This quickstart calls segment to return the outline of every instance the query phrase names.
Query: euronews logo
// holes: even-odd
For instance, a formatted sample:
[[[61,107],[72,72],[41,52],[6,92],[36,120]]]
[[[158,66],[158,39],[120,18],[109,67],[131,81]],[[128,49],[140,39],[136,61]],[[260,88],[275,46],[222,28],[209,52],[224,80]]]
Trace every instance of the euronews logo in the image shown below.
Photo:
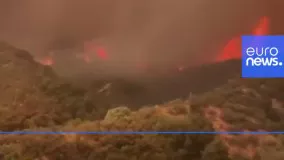
[[[284,35],[276,35],[272,36],[269,35],[265,36],[242,36],[242,78],[284,78],[284,66],[283,62],[284,58]]]
[[[278,59],[279,55],[279,49],[276,47],[248,47],[245,51],[246,57],[245,62],[246,66],[251,67],[272,67],[281,66],[284,64]]]

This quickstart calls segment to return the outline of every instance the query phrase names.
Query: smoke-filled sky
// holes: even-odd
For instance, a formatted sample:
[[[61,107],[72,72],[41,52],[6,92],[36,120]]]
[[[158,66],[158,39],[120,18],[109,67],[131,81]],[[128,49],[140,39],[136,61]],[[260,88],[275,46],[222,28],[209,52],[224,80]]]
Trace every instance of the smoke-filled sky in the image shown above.
[[[263,14],[264,10],[263,5],[260,0],[146,0],[71,0],[0,0],[0,39],[8,41],[17,46],[28,50],[37,56],[44,55],[54,48],[61,48],[58,41],[61,39],[70,41],[70,47],[76,47],[72,42],[77,43],[86,42],[86,40],[94,39],[94,42],[105,47],[110,57],[109,61],[112,69],[121,72],[133,67],[134,64],[143,63],[148,63],[155,66],[184,65],[199,63],[202,61],[207,61],[215,57],[219,49],[231,38],[239,35],[243,33],[249,34],[259,19]],[[64,53],[67,57],[69,53]]]

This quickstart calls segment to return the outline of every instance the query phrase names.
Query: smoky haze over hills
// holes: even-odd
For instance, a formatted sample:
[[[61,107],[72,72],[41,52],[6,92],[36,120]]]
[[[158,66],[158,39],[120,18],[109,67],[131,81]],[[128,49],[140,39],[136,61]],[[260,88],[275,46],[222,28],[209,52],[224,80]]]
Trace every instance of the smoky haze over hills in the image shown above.
[[[206,61],[210,61],[214,58],[216,54],[229,39],[241,33],[249,33],[263,14],[263,3],[257,0],[245,1],[246,0],[237,1],[217,0],[219,1],[201,0],[179,0],[175,1],[165,0],[156,0],[136,1],[126,0],[120,1],[84,0],[80,1],[70,0],[32,0],[28,2],[24,1],[0,1],[1,11],[0,16],[1,26],[0,28],[1,34],[0,38],[9,42],[19,47],[30,51],[36,56],[42,56],[47,54],[50,50],[66,48],[74,48],[86,40],[93,39],[98,43],[102,44],[107,50],[110,56],[108,68],[106,72],[120,74],[136,72],[132,67],[138,63],[147,63],[157,67],[184,65],[190,65]],[[62,54],[67,57],[71,55],[70,51],[57,53]],[[59,42],[62,40],[69,44],[62,46]]]

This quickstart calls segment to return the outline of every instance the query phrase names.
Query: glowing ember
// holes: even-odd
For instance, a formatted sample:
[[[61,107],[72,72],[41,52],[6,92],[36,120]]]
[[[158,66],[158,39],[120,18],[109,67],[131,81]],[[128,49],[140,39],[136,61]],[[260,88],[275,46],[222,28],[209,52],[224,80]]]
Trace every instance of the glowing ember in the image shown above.
[[[106,48],[101,47],[97,47],[96,50],[97,55],[100,59],[105,60],[109,59],[108,58],[108,55],[105,49]]]
[[[92,55],[96,54],[97,57],[101,60],[105,60],[109,59],[109,56],[105,48],[101,46],[97,46],[97,45],[93,43],[95,42],[85,42],[84,45],[84,54],[83,58],[85,62],[91,62],[93,57]]]
[[[45,65],[50,66],[54,64],[54,61],[52,57],[47,57],[41,60],[40,61],[41,64]]]
[[[223,61],[231,59],[237,59],[241,58],[241,37],[239,36],[230,40],[227,44],[223,49],[222,51],[218,56],[216,60],[217,61]],[[259,22],[257,26],[253,31],[252,34],[255,35],[267,35],[269,32],[269,19],[266,17],[262,17]]]

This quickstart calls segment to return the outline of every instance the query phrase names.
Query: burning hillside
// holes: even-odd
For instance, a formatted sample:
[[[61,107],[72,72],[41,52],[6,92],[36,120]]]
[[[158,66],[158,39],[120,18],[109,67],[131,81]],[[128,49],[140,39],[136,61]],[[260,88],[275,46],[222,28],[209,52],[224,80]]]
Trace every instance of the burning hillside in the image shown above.
[[[249,1],[234,1],[218,0],[218,2],[192,0],[188,1],[183,0],[168,2],[159,0],[138,2],[126,1],[118,3],[110,1],[108,2],[85,0],[79,2],[71,0],[64,0],[59,2],[53,0],[46,2],[38,2],[34,1],[23,3],[23,5],[14,9],[16,3],[8,2],[0,2],[6,16],[0,16],[0,20],[3,24],[0,28],[1,34],[0,38],[8,41],[15,45],[30,51],[42,64],[53,65],[57,72],[64,74],[71,72],[91,72],[119,76],[143,76],[151,72],[155,73],[182,70],[188,67],[230,58],[236,53],[226,53],[233,48],[239,48],[239,40],[232,40],[224,50],[223,54],[219,55],[228,41],[245,33],[250,35],[255,30],[257,22],[268,18],[267,25],[270,20],[263,2],[255,0]],[[267,22],[260,23],[262,27]],[[267,14],[267,18],[260,18]]]
[[[99,111],[90,101],[86,100],[85,95],[86,94],[83,90],[74,88],[70,85],[60,80],[50,67],[42,65],[34,61],[32,56],[27,52],[13,47],[5,43],[0,42],[0,62],[1,68],[0,67],[1,86],[1,96],[0,100],[1,118],[0,130],[14,130],[37,127],[49,126],[63,124],[68,120],[78,117],[78,118],[87,118],[94,119],[100,114]],[[89,116],[85,115],[82,117],[81,112],[90,112]]]
[[[263,10],[263,2],[258,0],[248,1],[201,1],[197,0],[165,1],[156,0],[139,2],[129,0],[122,2],[106,1],[102,2],[90,0],[82,1],[61,1],[52,0],[44,2],[34,1],[10,11],[15,2],[1,2],[2,12],[11,14],[1,15],[0,38],[32,51],[34,57],[27,52],[5,43],[0,42],[0,131],[44,131],[61,133],[52,135],[1,135],[0,140],[0,159],[15,160],[87,160],[167,160],[171,159],[182,160],[270,160],[284,160],[284,135],[217,135],[209,134],[173,135],[147,134],[103,135],[86,135],[62,134],[62,132],[87,131],[210,131],[218,132],[237,131],[276,131],[283,130],[284,118],[284,81],[280,79],[240,79],[241,34],[267,35],[272,32],[271,22],[275,20],[272,13]]]
[[[158,75],[158,77],[164,75],[171,74],[175,72],[180,72],[188,68],[201,65],[201,64],[212,63],[233,59],[239,59],[241,55],[241,35],[236,35],[223,46],[222,47],[216,57],[203,56],[195,59],[194,62],[176,61],[174,60],[180,58],[177,53],[177,57],[168,62],[167,62],[168,55],[157,57],[153,56],[146,59],[140,57],[135,53],[122,56],[119,50],[114,50],[105,40],[93,40],[84,42],[78,46],[74,46],[68,49],[59,50],[50,52],[48,55],[38,60],[41,64],[53,67],[61,76],[73,76],[87,74],[91,74],[97,77],[103,77],[134,78],[144,78],[148,76],[153,76]],[[248,34],[257,35],[267,35],[269,32],[270,21],[268,17],[264,16],[255,24],[253,28]],[[58,45],[66,46],[66,42],[58,42]],[[215,54],[216,50],[211,50],[212,54]],[[191,61],[189,57],[184,59]],[[158,62],[153,62],[154,58]],[[187,54],[193,54],[192,52]]]
[[[192,64],[188,65],[177,64],[173,69],[171,65],[163,69],[140,62],[133,62],[137,63],[136,68],[130,66],[133,73],[129,73],[136,76],[130,78],[124,74],[127,71],[118,72],[115,74],[109,72],[113,66],[108,66],[114,63],[113,62],[107,50],[94,42],[85,43],[83,47],[83,51],[80,56],[69,56],[69,58],[63,55],[58,65],[52,58],[53,54],[42,63],[52,66],[56,70],[69,76],[72,81],[78,82],[88,88],[88,84],[92,83],[93,80],[104,79],[104,82],[99,86],[96,84],[90,87],[96,92],[105,84],[110,84],[110,86],[112,97],[121,97],[117,100],[120,104],[124,104],[137,106],[150,104],[161,103],[165,101],[186,96],[189,90],[195,93],[199,93],[213,88],[226,82],[230,78],[234,76],[238,76],[240,72],[239,60],[235,60],[228,62],[221,63],[220,65],[212,65],[215,63],[225,61],[231,59],[239,59],[241,55],[241,37],[239,36],[229,41],[215,59],[208,61],[209,65],[200,65],[203,67],[193,67]],[[269,33],[269,21],[268,17],[262,17],[251,32],[251,34],[258,35],[264,35]],[[129,85],[135,88],[135,85],[132,86],[133,83],[128,81],[134,81],[138,86],[138,91],[128,93],[125,88],[132,88],[130,87],[120,87]],[[211,82],[204,85],[200,79],[211,79]],[[74,69],[71,68],[71,64],[77,62]],[[212,79],[218,72],[221,76]],[[68,66],[68,70],[64,70],[65,67]],[[171,89],[171,93],[167,92]],[[119,89],[115,86],[120,86]],[[222,67],[226,68],[228,69],[222,69]],[[122,81],[118,79],[125,79]],[[118,65],[125,67],[121,64]],[[108,100],[111,97],[107,97]],[[141,97],[145,97],[142,100]]]
[[[132,80],[114,78],[100,79],[91,75],[87,76],[81,76],[81,79],[73,80],[72,83],[78,84],[81,89],[75,88],[61,79],[55,74],[50,66],[45,66],[35,62],[30,54],[1,42],[1,69],[0,73],[3,90],[1,93],[2,100],[1,100],[3,116],[1,120],[6,124],[0,127],[3,130],[9,130],[29,128],[29,124],[35,120],[38,124],[32,124],[36,126],[44,126],[52,124],[63,124],[69,119],[77,118],[90,119],[97,119],[104,116],[108,109],[122,105],[126,105],[132,108],[138,108],[142,105],[151,105],[178,98],[187,96],[189,90],[195,93],[201,93],[222,84],[239,73],[239,61],[234,61],[218,65],[216,67],[208,66],[201,67],[183,72],[176,72],[176,75],[169,77],[156,77]],[[196,87],[203,84],[198,79],[207,79],[219,73],[221,68],[231,68],[231,70],[222,71],[223,75],[202,87]],[[11,112],[11,109],[16,111]]]
[[[87,120],[76,118],[66,119],[66,123],[39,125],[41,128],[34,126],[34,121],[30,118],[24,119],[27,124],[25,131],[35,130],[40,131],[158,131],[256,131],[260,130],[271,131],[280,130],[284,122],[283,117],[283,79],[260,79],[256,80],[232,78],[228,82],[206,93],[195,94],[191,97],[154,106],[142,107],[135,111],[123,106],[109,110],[102,120]],[[5,135],[0,137],[0,151],[4,159],[59,159],[66,160],[95,159],[126,160],[130,158],[135,159],[166,160],[173,157],[179,160],[195,159],[200,160],[236,160],[241,158],[251,160],[268,157],[274,159],[283,159],[283,136],[263,135],[253,136],[247,135],[137,135],[63,135]],[[215,64],[194,70],[196,74],[183,74],[180,79],[195,75],[197,80],[207,83],[209,78],[197,76],[227,69],[231,66],[239,67],[239,61],[233,61],[228,63]],[[37,105],[32,109],[40,112],[47,101],[49,111],[63,107],[61,103],[55,104],[44,99],[53,100],[58,98],[64,103],[69,103],[61,95],[60,89],[52,93],[52,97],[46,95],[38,98]],[[25,114],[28,108],[23,108],[22,112],[6,110],[5,115],[14,115],[6,121],[1,120],[0,126],[7,125],[10,130],[15,129],[14,124],[8,123]],[[60,110],[60,116],[71,113],[77,107],[83,107],[87,104],[74,104],[75,106]],[[93,90],[106,94],[112,94],[111,86],[107,84],[103,88]],[[44,116],[51,122],[57,117],[52,114],[58,112],[45,112]],[[23,65],[27,65],[21,55],[19,61]],[[94,101],[102,99],[94,95]],[[86,116],[89,112],[80,112]],[[213,73],[211,80],[216,77]],[[40,67],[44,67],[31,61]],[[68,97],[72,94],[64,94]],[[37,123],[41,119],[35,119]],[[145,94],[140,97],[144,99]],[[1,74],[6,72],[1,70]]]
[[[28,53],[1,42],[1,68],[0,73],[3,90],[1,94],[0,129],[6,131],[20,130],[31,131],[146,131],[255,131],[263,130],[268,131],[280,130],[284,122],[283,117],[283,79],[239,79],[240,64],[238,60],[206,65],[176,73],[172,78],[168,77],[166,82],[161,79],[136,83],[119,80],[115,81],[97,81],[88,92],[74,88],[61,80],[53,72],[51,68],[35,62]],[[207,135],[98,135],[91,136],[82,135],[8,135],[0,137],[0,156],[7,159],[67,159],[117,159],[126,160],[130,157],[138,159],[158,159],[165,160],[173,156],[177,159],[182,160],[193,158],[199,160],[215,160],[226,159],[234,160],[241,157],[250,160],[260,157],[272,157],[283,159],[282,151],[284,150],[282,136],[265,135],[261,136],[239,135],[234,136],[224,135],[219,136]],[[197,93],[189,98],[185,97],[183,99],[152,106],[153,103],[159,103],[179,97],[187,96],[190,92]],[[147,104],[148,107],[138,107],[139,104]],[[113,108],[123,104],[129,105],[115,108]],[[170,85],[174,88],[166,88]],[[222,75],[217,78],[216,74]]]

